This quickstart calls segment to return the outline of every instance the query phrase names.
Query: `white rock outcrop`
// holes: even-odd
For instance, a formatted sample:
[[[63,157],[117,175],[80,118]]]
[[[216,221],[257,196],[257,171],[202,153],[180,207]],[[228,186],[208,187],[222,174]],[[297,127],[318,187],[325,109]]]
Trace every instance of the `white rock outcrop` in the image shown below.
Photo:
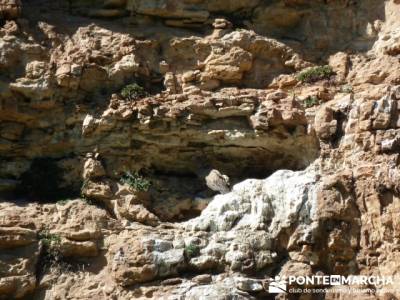
[[[316,173],[311,166],[308,170],[298,172],[287,170],[281,170],[276,172],[266,179],[262,180],[252,179],[246,180],[234,186],[232,192],[222,195],[217,195],[200,216],[185,223],[185,227],[189,229],[199,231],[224,231],[246,229],[265,229],[272,237],[277,235],[283,228],[287,228],[296,222],[303,223],[310,223],[314,212],[316,200]]]

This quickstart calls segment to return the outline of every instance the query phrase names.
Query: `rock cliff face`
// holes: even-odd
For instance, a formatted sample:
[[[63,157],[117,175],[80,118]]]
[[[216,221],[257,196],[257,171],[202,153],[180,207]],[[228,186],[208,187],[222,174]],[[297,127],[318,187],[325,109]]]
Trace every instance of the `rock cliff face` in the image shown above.
[[[400,148],[400,2],[396,0],[334,1],[277,0],[273,1],[247,0],[84,0],[0,0],[0,299],[349,299],[400,299],[400,198],[399,152]],[[323,294],[268,294],[271,277],[338,275],[392,276],[393,282],[387,285],[369,284],[370,291],[355,294],[336,291],[329,285],[306,286],[327,289]],[[213,168],[232,185],[223,188],[224,194],[215,193],[207,187],[205,177]]]

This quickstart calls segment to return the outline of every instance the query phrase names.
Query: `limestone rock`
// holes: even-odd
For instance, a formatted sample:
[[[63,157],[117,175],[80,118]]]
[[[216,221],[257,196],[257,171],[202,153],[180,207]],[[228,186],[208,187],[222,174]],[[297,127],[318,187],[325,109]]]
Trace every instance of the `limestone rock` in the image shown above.
[[[350,1],[170,0],[36,1],[21,13],[21,1],[2,0],[0,4],[0,182],[0,298],[9,299],[227,299],[267,299],[268,278],[279,276],[327,274],[348,275],[396,275],[400,266],[398,241],[400,228],[398,219],[400,182],[398,151],[400,134],[399,105],[400,96],[399,27],[399,1]],[[13,195],[13,191],[26,183],[21,175],[31,171],[31,161],[48,157],[62,176],[60,190],[72,193],[65,198],[58,193],[47,203],[27,195]],[[323,61],[329,64],[337,75],[312,83],[302,83],[295,74]],[[214,196],[207,188],[202,170],[218,169],[223,194]],[[133,101],[122,97],[121,90],[132,82],[141,85],[148,96]],[[128,170],[141,172],[143,181],[132,179],[132,187],[120,184],[120,175]],[[367,299],[399,298],[398,293],[386,294],[379,289],[367,295],[356,295]],[[326,293],[326,298],[356,298],[352,295]],[[229,174],[233,189],[229,191],[223,174]],[[145,192],[138,187],[151,181],[151,188]],[[49,178],[31,176],[45,185]],[[83,179],[82,193],[90,199],[78,198]],[[310,295],[297,295],[307,300]]]
[[[397,137],[390,139],[386,139],[381,142],[381,150],[384,152],[389,152],[396,151],[400,146],[400,138],[398,137]]]
[[[94,158],[89,157],[85,162],[83,172],[83,178],[86,180],[91,179],[95,179],[104,176],[106,173],[100,161]]]
[[[94,130],[96,126],[96,120],[93,116],[89,115],[86,115],[83,121],[82,126],[82,134],[86,134]]]
[[[226,53],[220,54],[216,54],[212,53],[206,60],[205,63],[206,67],[201,79],[204,82],[208,80],[220,80],[224,82],[231,83],[237,83],[243,78],[243,73],[250,70],[252,66],[252,54],[238,47],[233,47]]]
[[[3,248],[10,248],[24,246],[34,243],[36,240],[36,233],[35,231],[23,228],[7,227],[2,227],[4,228],[0,228],[1,235],[0,240],[0,247]]]
[[[62,255],[66,257],[72,257],[70,256],[81,257],[86,257],[97,256],[98,254],[98,248],[96,242],[90,241],[79,241],[64,240],[63,242],[62,240],[62,245],[60,246],[61,252]]]
[[[135,221],[144,224],[155,226],[159,224],[159,220],[157,216],[152,213],[142,204],[134,204],[129,200],[129,197],[125,197],[125,199],[120,199],[112,201],[114,207],[114,211],[117,217],[131,221]]]
[[[322,106],[317,112],[315,118],[315,128],[316,132],[320,139],[324,140],[328,140],[336,133],[338,124],[336,119],[334,119],[334,112],[332,108],[326,106]]]
[[[249,228],[269,228],[268,232],[272,236],[277,235],[282,228],[290,227],[290,221],[299,218],[311,218],[313,210],[312,206],[314,194],[313,183],[315,183],[315,175],[311,169],[307,171],[295,173],[291,171],[278,171],[264,181],[260,180],[248,180],[234,186],[229,194],[221,195],[217,195],[200,216],[187,222],[186,226],[191,229],[198,230],[209,230],[213,231]],[[306,211],[298,211],[301,207]]]
[[[107,182],[103,181],[96,181],[96,182],[88,180],[85,185],[83,189],[82,193],[86,196],[93,199],[105,201],[111,198],[112,198],[113,194],[110,186]]]
[[[215,29],[226,29],[232,27],[232,23],[225,19],[215,19],[213,23],[214,24],[212,24]]]
[[[122,83],[122,82],[136,73],[139,69],[139,62],[138,64],[137,59],[134,54],[129,54],[124,56],[117,62],[116,62],[112,69],[110,71],[109,76],[113,78],[117,81]]]
[[[187,19],[196,22],[204,22],[208,17],[210,13],[206,10],[192,10],[189,5],[184,5],[186,4],[179,1],[170,0],[154,1],[130,0],[132,1],[128,1],[128,9],[131,9],[137,13],[148,15],[157,16],[165,18],[172,18]]]
[[[14,238],[14,243],[11,239],[9,244],[6,248],[14,245],[13,249],[5,249],[3,244],[2,254],[0,257],[1,273],[2,275],[0,281],[0,292],[3,297],[14,298],[18,299],[34,291],[36,284],[36,265],[39,258],[39,248],[37,243],[32,243],[24,246],[22,243],[16,243]]]
[[[238,277],[240,278],[235,278],[236,287],[241,290],[251,292],[258,292],[263,290],[264,288],[261,280],[257,280],[248,278],[242,278]]]
[[[158,276],[163,277],[169,275],[176,274],[178,266],[183,263],[184,259],[183,254],[183,249],[173,249],[172,243],[160,240],[149,239],[145,240],[138,240],[134,243],[125,244],[118,244],[114,246],[114,253],[111,269],[112,275],[116,282],[124,286],[131,285],[135,283],[151,281]]]
[[[207,284],[211,282],[212,282],[212,276],[208,274],[202,274],[204,275],[199,275],[193,278],[192,280],[201,284]]]
[[[15,83],[10,84],[10,88],[14,91],[20,93],[26,97],[31,99],[38,100],[42,100],[53,97],[53,90],[50,82],[48,78],[35,79],[21,78]]]
[[[197,286],[189,290],[184,296],[188,299],[193,300],[202,298],[207,300],[216,299],[220,300],[225,299],[228,297],[233,297],[233,298],[242,300],[247,299],[254,299],[256,298],[247,293],[240,291],[233,287],[234,283],[232,279],[227,278],[215,284],[211,284],[207,285]]]
[[[223,175],[217,170],[211,170],[210,172],[205,178],[206,183],[208,187],[214,191],[217,191],[224,194],[224,193],[228,193],[230,190],[229,176]]]
[[[348,72],[349,66],[349,58],[347,54],[342,52],[339,52],[329,58],[329,64],[338,77],[339,81],[343,81],[346,77]]]
[[[395,108],[395,104],[396,102],[390,99],[389,100],[387,96],[383,98],[376,102],[376,105],[373,114],[374,120],[372,125],[374,129],[383,129],[387,128],[390,124],[392,119],[392,115]]]

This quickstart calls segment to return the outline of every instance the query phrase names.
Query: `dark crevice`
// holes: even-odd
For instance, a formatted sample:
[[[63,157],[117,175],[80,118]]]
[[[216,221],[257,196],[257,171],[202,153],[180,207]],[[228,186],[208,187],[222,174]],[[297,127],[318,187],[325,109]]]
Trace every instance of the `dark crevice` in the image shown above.
[[[25,197],[33,201],[44,203],[56,202],[58,200],[79,196],[79,192],[73,186],[63,186],[64,181],[63,176],[64,172],[57,164],[57,159],[46,157],[40,157],[33,160],[29,169],[20,176],[18,185],[16,191],[16,197]]]
[[[337,121],[337,127],[336,131],[331,140],[331,143],[333,148],[337,148],[339,145],[341,139],[344,135],[345,133],[344,129],[345,131],[344,125],[345,127],[345,122],[347,118],[346,114],[340,111],[336,111],[335,113],[334,111],[334,119],[338,120]]]

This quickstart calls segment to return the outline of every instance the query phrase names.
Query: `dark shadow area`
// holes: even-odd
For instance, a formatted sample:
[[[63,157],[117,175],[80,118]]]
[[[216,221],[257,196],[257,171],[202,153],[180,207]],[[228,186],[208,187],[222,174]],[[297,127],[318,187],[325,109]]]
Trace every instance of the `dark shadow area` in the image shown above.
[[[63,186],[63,171],[57,164],[57,160],[47,157],[40,158],[35,158],[32,163],[29,169],[21,175],[16,191],[16,196],[21,198],[24,197],[43,203],[55,202],[62,199],[79,196],[79,192],[72,187]]]
[[[344,136],[345,132],[345,127],[344,129],[346,118],[346,114],[340,111],[338,111],[334,113],[334,119],[338,120],[337,121],[337,128],[335,133],[332,138],[331,143],[333,148],[337,148],[338,147],[342,137]]]
[[[295,134],[296,130],[290,127],[286,133],[279,130],[274,133],[283,135],[274,137],[272,132],[266,136],[253,139],[245,145],[212,144],[216,141],[201,143],[192,142],[185,145],[174,147],[158,144],[159,149],[146,159],[152,163],[141,170],[141,174],[152,183],[150,191],[152,203],[149,209],[162,220],[178,222],[187,220],[199,215],[213,197],[219,194],[218,190],[213,190],[207,186],[206,179],[211,170],[215,169],[229,178],[230,187],[246,179],[265,179],[278,170],[302,170],[309,166],[319,155],[319,145],[315,137],[309,136],[299,136]],[[150,150],[153,146],[142,143],[141,148]],[[217,129],[221,124],[212,124]],[[241,126],[234,126],[235,129]]]

